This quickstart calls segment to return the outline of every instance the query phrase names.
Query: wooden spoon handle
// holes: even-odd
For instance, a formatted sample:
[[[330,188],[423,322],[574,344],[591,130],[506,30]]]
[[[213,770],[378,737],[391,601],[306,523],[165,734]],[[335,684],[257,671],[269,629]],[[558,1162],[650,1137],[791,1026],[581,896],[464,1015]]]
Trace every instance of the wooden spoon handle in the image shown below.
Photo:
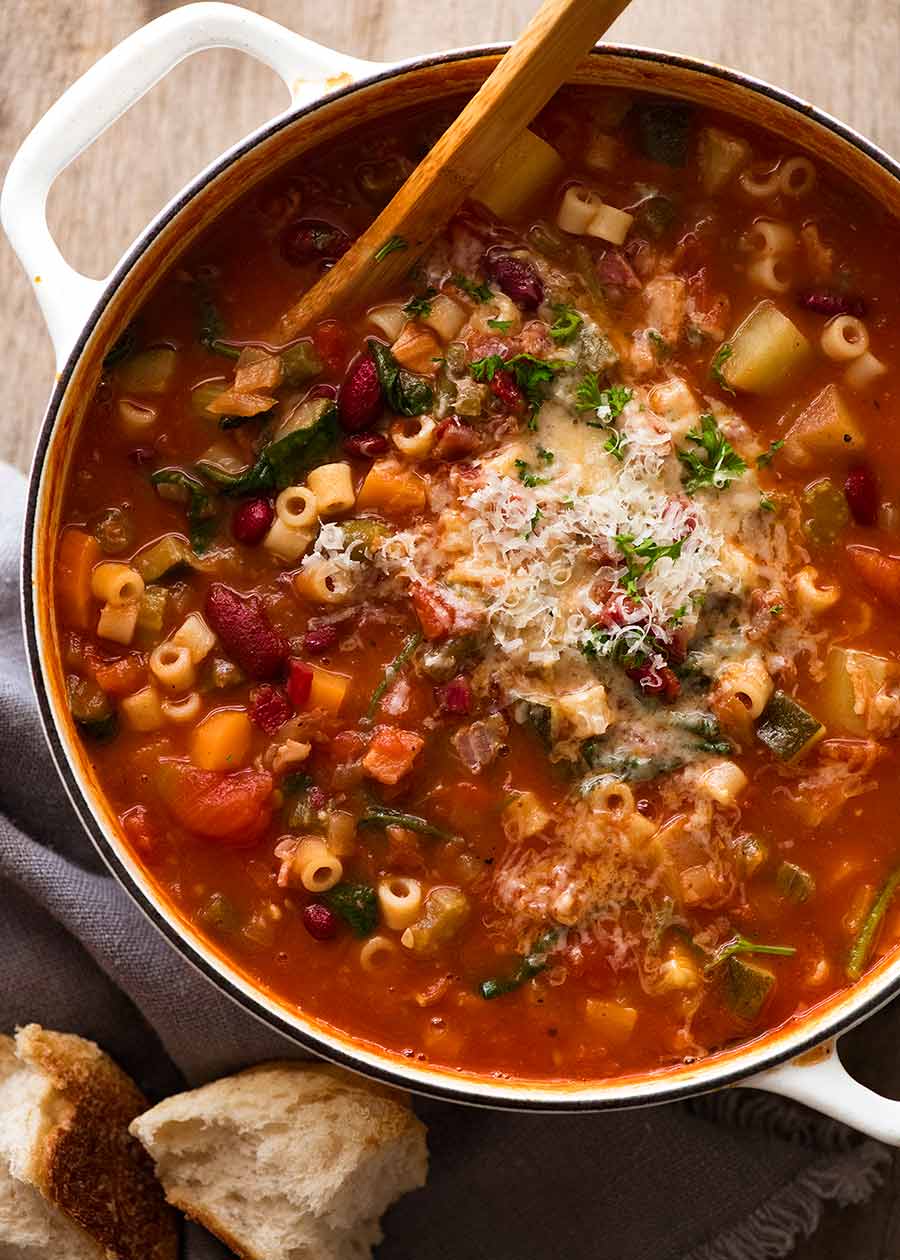
[[[462,203],[482,175],[499,159],[511,140],[526,127],[621,12],[630,0],[545,0],[529,24],[478,91],[370,227],[324,277],[281,319],[277,339],[287,342],[309,326],[343,308],[364,306],[378,294],[388,292],[409,271],[416,259]]]

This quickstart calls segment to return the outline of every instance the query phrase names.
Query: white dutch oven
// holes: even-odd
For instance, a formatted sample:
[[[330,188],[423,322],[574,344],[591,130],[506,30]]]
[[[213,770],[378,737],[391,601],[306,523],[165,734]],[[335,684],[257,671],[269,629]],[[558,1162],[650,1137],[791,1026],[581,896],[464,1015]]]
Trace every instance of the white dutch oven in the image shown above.
[[[124,845],[71,725],[54,650],[50,583],[52,548],[73,436],[95,385],[103,355],[161,274],[217,214],[291,158],[345,130],[362,117],[375,120],[409,104],[473,90],[491,70],[503,47],[470,48],[386,66],[365,62],[323,48],[258,15],[230,5],[204,2],[177,9],[130,36],[73,85],[37,125],[11,164],[2,194],[2,222],[34,288],[55,348],[59,375],[41,431],[31,476],[23,557],[23,612],[32,673],[48,742],[75,809],[113,873],[173,945],[241,1006],[297,1042],[343,1065],[400,1086],[457,1101],[502,1107],[567,1111],[650,1105],[740,1083],[792,1097],[886,1142],[900,1144],[900,1102],[885,1099],[852,1079],[841,1065],[833,1040],[900,992],[900,955],[883,959],[864,980],[804,1016],[744,1046],[691,1065],[597,1084],[536,1084],[476,1077],[422,1066],[363,1046],[267,996],[193,931],[154,889]],[[95,282],[70,268],[45,225],[45,201],[56,176],[124,111],[186,56],[215,46],[248,52],[278,73],[291,91],[291,107],[210,165],[145,229],[107,279]],[[572,80],[668,94],[735,113],[778,132],[832,163],[900,216],[900,166],[850,129],[783,91],[712,65],[636,48],[608,46],[597,48]]]

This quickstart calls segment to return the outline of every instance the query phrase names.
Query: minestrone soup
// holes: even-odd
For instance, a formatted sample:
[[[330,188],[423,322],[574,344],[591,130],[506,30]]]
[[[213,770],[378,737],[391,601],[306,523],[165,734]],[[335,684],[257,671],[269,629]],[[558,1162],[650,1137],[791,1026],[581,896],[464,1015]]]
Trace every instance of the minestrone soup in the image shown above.
[[[424,257],[411,256],[403,289],[299,335],[302,295],[388,201],[447,121],[437,115],[365,130],[300,162],[231,211],[168,275],[110,352],[72,462],[55,574],[56,624],[72,716],[135,857],[186,921],[279,1001],[394,1054],[439,1067],[533,1079],[596,1079],[694,1061],[798,1016],[859,978],[900,936],[897,732],[900,726],[900,441],[896,430],[900,293],[885,262],[900,250],[896,223],[786,141],[679,103],[586,91],[563,91],[509,151]]]

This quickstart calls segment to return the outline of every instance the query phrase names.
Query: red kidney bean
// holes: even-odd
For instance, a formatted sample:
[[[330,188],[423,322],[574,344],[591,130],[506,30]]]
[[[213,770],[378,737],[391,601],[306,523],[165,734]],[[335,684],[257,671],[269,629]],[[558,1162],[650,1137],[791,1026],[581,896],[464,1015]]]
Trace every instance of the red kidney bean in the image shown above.
[[[284,258],[292,265],[299,265],[316,260],[333,262],[343,255],[352,243],[348,235],[327,222],[310,218],[295,220],[287,225],[282,234],[281,241],[281,251]]]
[[[387,453],[390,443],[386,434],[375,432],[364,432],[347,437],[344,441],[343,446],[344,451],[348,456],[358,458],[374,458]]]
[[[222,583],[214,583],[210,587],[204,604],[208,622],[221,641],[226,652],[250,678],[261,680],[271,679],[281,673],[290,650],[288,642],[270,623],[264,608],[256,596],[243,597]]]
[[[845,495],[851,513],[857,524],[864,526],[873,526],[877,523],[879,503],[879,492],[876,478],[869,465],[858,465],[848,473],[844,486]]]
[[[238,542],[248,545],[256,545],[265,537],[274,519],[274,509],[267,498],[255,498],[242,503],[234,513],[231,524],[233,536]]]
[[[511,412],[519,412],[525,407],[525,399],[523,393],[513,378],[508,372],[502,370],[496,372],[490,386],[491,391],[503,404]]]
[[[799,292],[796,299],[799,306],[820,315],[831,317],[842,314],[849,314],[859,318],[865,318],[867,311],[867,303],[863,297],[836,293],[827,289],[812,289]]]
[[[341,425],[348,433],[357,433],[371,427],[380,415],[382,408],[382,391],[374,358],[368,352],[359,356],[350,367],[340,387],[338,394],[338,409]]]
[[[336,645],[339,635],[337,626],[327,623],[307,630],[303,638],[303,648],[305,652],[315,655],[322,654]]]
[[[487,274],[512,301],[526,309],[535,309],[543,300],[543,285],[537,271],[531,262],[508,253],[491,249],[483,256],[482,265]]]
[[[249,717],[265,734],[272,735],[294,714],[292,708],[283,690],[267,683],[251,691]]]
[[[324,941],[332,939],[336,936],[339,925],[337,916],[330,908],[319,902],[313,902],[303,908],[301,916],[303,924],[309,934],[318,941]]]
[[[314,673],[313,668],[304,662],[294,658],[289,661],[288,668],[287,692],[290,700],[295,709],[302,709],[307,703],[310,697]]]
[[[435,693],[438,706],[442,711],[456,715],[467,715],[471,709],[471,690],[468,679],[464,675],[460,675],[445,684],[435,689]]]
[[[625,670],[627,676],[641,687],[643,693],[655,696],[665,702],[675,701],[680,692],[680,683],[674,672],[667,666],[654,668],[648,664]]]

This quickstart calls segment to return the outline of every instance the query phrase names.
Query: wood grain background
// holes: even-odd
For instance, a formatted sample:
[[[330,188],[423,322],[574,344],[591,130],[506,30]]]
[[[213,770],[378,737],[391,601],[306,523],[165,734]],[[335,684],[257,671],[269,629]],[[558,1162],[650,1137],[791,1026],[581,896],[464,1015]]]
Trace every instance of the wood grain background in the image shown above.
[[[900,154],[900,3],[896,0],[635,0],[613,28],[610,38],[695,55],[739,68],[791,89],[841,117],[895,154]],[[284,105],[282,86],[269,71],[237,53],[209,51],[180,66],[61,176],[50,197],[49,219],[67,258],[88,274],[102,276],[143,225],[200,166]],[[34,123],[68,84],[132,30],[176,5],[160,0],[0,0],[0,171]],[[246,0],[248,6],[322,43],[364,58],[385,59],[514,36],[536,7],[537,0],[456,0],[444,6],[421,0]],[[0,243],[0,328],[6,399],[0,430],[0,457],[26,468],[54,370],[49,343],[26,279],[4,238]],[[880,1242],[896,1232],[900,1201],[897,1174],[890,1185],[867,1207],[830,1213],[818,1234],[799,1249],[796,1260],[834,1260],[881,1255]],[[892,1046],[873,1047],[879,1036],[877,1021],[849,1050],[861,1060],[880,1052],[883,1062],[898,1059]]]

